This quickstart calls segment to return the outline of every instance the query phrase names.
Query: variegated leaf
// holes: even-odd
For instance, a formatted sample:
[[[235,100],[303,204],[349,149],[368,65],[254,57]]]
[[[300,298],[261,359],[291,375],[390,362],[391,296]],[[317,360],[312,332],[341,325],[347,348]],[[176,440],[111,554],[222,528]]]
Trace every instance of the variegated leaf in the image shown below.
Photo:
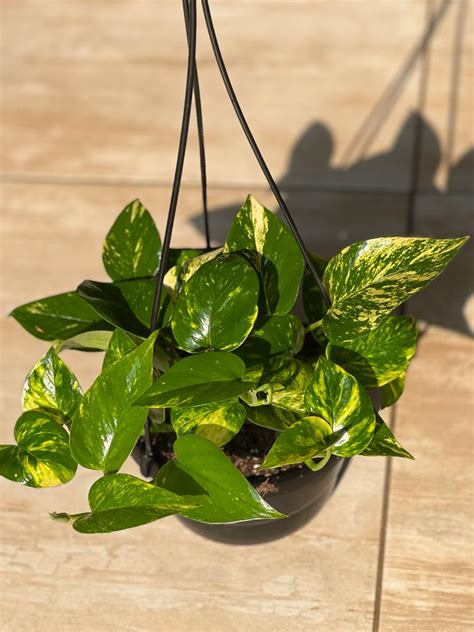
[[[341,344],[331,343],[327,346],[326,354],[328,358],[342,367],[357,378],[366,388],[371,389],[387,384],[405,372],[416,351],[417,339],[417,330],[415,318],[405,316],[395,316],[384,319],[378,327],[365,336]]]
[[[303,304],[304,309],[308,322],[312,323],[318,321],[323,317],[326,310],[325,302],[319,287],[313,275],[306,265],[303,280],[303,288],[302,292]],[[327,265],[327,261],[321,258],[312,252],[310,255],[316,269],[322,279]]]
[[[331,444],[330,438],[334,436],[332,432],[331,427],[324,419],[314,416],[307,416],[294,423],[291,427],[282,432],[277,438],[266,457],[260,469],[279,467],[284,465],[300,463],[326,452]]]
[[[67,432],[57,420],[56,413],[42,410],[30,410],[22,414],[16,423],[14,436],[17,445],[6,445],[0,446],[0,475],[13,481],[32,487],[51,487],[66,483],[74,477],[77,468],[77,464],[71,455],[69,445],[69,436]]]
[[[204,437],[219,446],[226,444],[239,432],[245,420],[246,414],[244,406],[235,399],[226,401],[193,407],[180,408],[176,407],[171,410],[171,421],[174,430],[178,436],[192,433]]]
[[[187,517],[200,522],[216,523],[240,522],[249,520],[283,518],[284,516],[266,503],[247,480],[218,447],[208,440],[196,435],[185,435],[177,439],[174,445],[175,459],[164,466],[159,472],[156,480],[157,484],[177,494],[196,494],[196,500],[201,506],[184,513]],[[199,496],[199,489],[204,492]]]
[[[161,247],[161,240],[153,219],[141,202],[137,199],[126,206],[116,219],[105,240],[103,251],[103,260],[106,271],[114,281],[152,276],[157,272],[160,263]]]
[[[246,415],[248,420],[256,425],[274,430],[280,432],[284,431],[296,422],[298,418],[296,414],[288,410],[271,405],[253,406],[246,405]]]
[[[113,333],[110,329],[109,331],[94,331],[81,333],[62,341],[57,342],[54,347],[56,352],[59,353],[64,350],[74,350],[91,352],[94,351],[104,351],[106,350]]]
[[[259,274],[261,281],[261,293],[259,305],[261,315],[284,314],[290,311],[296,300],[304,268],[304,261],[298,246],[289,229],[272,213],[261,205],[253,196],[249,195],[243,206],[237,213],[226,241],[225,252],[243,251]]]
[[[89,503],[91,512],[74,515],[63,513],[52,513],[51,518],[63,522],[72,522],[75,530],[81,533],[107,533],[143,525],[167,516],[190,510],[199,505],[193,499],[183,498],[169,491],[127,474],[115,474],[102,477],[94,483],[89,492]]]
[[[13,310],[10,315],[25,329],[34,336],[47,341],[65,340],[84,332],[111,329],[110,325],[103,320],[92,307],[75,292],[69,292],[40,299],[20,306]]]
[[[147,406],[151,408],[172,407],[191,407],[224,401],[241,394],[253,387],[255,383],[243,381],[245,370],[245,365],[241,359],[229,352],[209,352],[201,354],[189,356],[176,363],[157,380],[153,384],[135,403],[139,406]]]
[[[155,331],[144,343],[104,370],[85,394],[73,420],[70,439],[71,449],[76,460],[85,467],[106,472],[113,472],[119,469],[131,452],[142,431],[148,409],[133,405],[136,399],[142,395],[152,383],[153,348],[157,335]]]
[[[223,253],[223,247],[221,247],[207,252],[201,253],[197,256],[191,259],[188,259],[183,266],[181,281],[185,283],[206,263],[213,260],[221,254]]]
[[[294,355],[300,351],[302,347],[304,338],[304,332],[302,323],[297,317],[291,314],[283,314],[269,317],[258,318],[250,335],[244,343],[236,352],[245,362],[247,366],[259,361],[263,358],[281,354],[289,354]]]
[[[164,277],[164,285],[167,289],[172,301],[175,302],[181,286],[183,271],[188,263],[200,255],[202,251],[193,249],[171,249],[169,255],[168,262],[169,268]]]
[[[248,262],[240,255],[220,255],[202,266],[184,285],[177,299],[172,325],[173,334],[179,347],[190,353],[195,353],[205,350],[221,350],[230,351],[241,345],[252,329],[258,313],[258,295],[259,287],[257,275]]]
[[[41,408],[57,410],[67,418],[72,417],[82,398],[82,390],[76,377],[54,350],[50,349],[35,365],[26,378],[23,389],[22,398],[22,407],[24,411]]]
[[[393,380],[382,387],[380,391],[381,393],[381,409],[392,406],[401,396],[404,390],[406,378],[406,373],[403,373]]]
[[[312,377],[312,368],[301,360],[294,360],[295,364],[295,372],[293,376],[289,381],[285,382],[283,389],[273,389],[272,400],[273,405],[287,409],[296,413],[303,414],[306,412],[305,397],[305,391]],[[278,375],[273,378],[278,382],[280,378]]]
[[[376,425],[373,437],[370,443],[361,454],[364,456],[391,456],[412,459],[414,458],[409,452],[402,447],[391,431],[379,415],[377,413],[376,418]]]
[[[347,341],[366,334],[377,327],[386,316],[409,297],[421,289],[442,272],[449,262],[464,244],[467,238],[441,239],[398,237],[387,237],[358,242],[344,249],[329,262],[325,274],[325,282],[329,290],[332,304],[323,321],[323,330],[332,341]]]
[[[332,431],[338,438],[331,451],[338,456],[349,457],[362,452],[371,441],[375,426],[375,416],[371,400],[363,388],[352,375],[348,374],[345,370],[323,357],[320,357],[316,366],[313,377],[307,388],[305,398],[307,409],[326,420],[332,426]]]
[[[133,338],[128,334],[120,329],[116,329],[113,333],[106,351],[103,363],[103,369],[107,368],[125,356],[136,348],[139,343],[136,338]]]

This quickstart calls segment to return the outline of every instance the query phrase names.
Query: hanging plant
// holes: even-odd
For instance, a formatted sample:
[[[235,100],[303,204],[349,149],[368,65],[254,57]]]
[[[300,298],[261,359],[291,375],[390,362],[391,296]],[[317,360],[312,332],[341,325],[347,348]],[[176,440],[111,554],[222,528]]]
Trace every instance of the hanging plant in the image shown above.
[[[402,394],[406,372],[416,350],[417,332],[414,318],[391,314],[401,304],[439,275],[467,239],[384,237],[351,244],[327,262],[307,249],[249,128],[236,97],[220,51],[207,0],[202,1],[207,30],[224,83],[240,123],[286,221],[287,226],[250,196],[237,213],[223,248],[210,248],[203,125],[196,61],[196,0],[183,0],[189,47],[185,102],[175,175],[163,243],[150,214],[137,199],[122,211],[104,240],[103,261],[111,282],[84,281],[73,291],[37,300],[14,309],[12,316],[32,335],[53,344],[26,377],[22,401],[23,411],[14,428],[15,444],[0,446],[0,475],[37,489],[64,484],[74,478],[78,465],[101,473],[89,491],[89,509],[79,514],[51,513],[54,519],[71,523],[78,533],[104,533],[142,525],[172,514],[183,516],[193,528],[218,539],[243,542],[266,540],[298,527],[319,509],[335,488],[351,458],[357,455],[411,457],[378,414],[377,400],[383,408],[394,404]],[[197,113],[206,244],[206,250],[170,249],[186,148],[193,94]],[[101,373],[85,393],[60,354],[65,350],[105,352]],[[131,453],[139,460],[146,481],[119,471]],[[247,528],[240,535],[225,523],[243,523]],[[294,309],[300,294],[304,310]]]
[[[89,510],[74,516],[53,512],[54,519],[70,521],[82,533],[106,532],[141,525],[174,513],[212,524],[284,517],[266,502],[226,454],[226,446],[262,427],[274,441],[258,464],[269,480],[274,469],[320,469],[332,456],[349,458],[356,455],[410,457],[378,415],[369,394],[378,389],[384,405],[392,405],[402,393],[405,373],[416,349],[417,331],[413,317],[391,315],[394,309],[437,276],[462,246],[466,239],[384,238],[353,243],[327,262],[314,256],[315,265],[324,272],[324,283],[331,301],[330,308],[309,272],[290,230],[250,195],[235,217],[224,247],[210,251],[172,250],[165,276],[157,330],[148,335],[162,244],[152,217],[137,199],[122,211],[106,237],[102,259],[112,282],[83,281],[76,291],[45,298],[16,308],[11,315],[33,336],[54,343],[26,377],[22,398],[23,412],[15,426],[16,445],[0,447],[0,473],[6,478],[33,487],[49,487],[70,482],[79,465],[103,473],[89,492]],[[160,464],[160,439],[165,448],[173,438],[168,458],[150,483],[119,471],[143,435],[146,417],[151,454]],[[105,352],[102,372],[84,395],[74,374],[60,357],[64,349]],[[305,315],[302,320],[293,312],[301,284]]]

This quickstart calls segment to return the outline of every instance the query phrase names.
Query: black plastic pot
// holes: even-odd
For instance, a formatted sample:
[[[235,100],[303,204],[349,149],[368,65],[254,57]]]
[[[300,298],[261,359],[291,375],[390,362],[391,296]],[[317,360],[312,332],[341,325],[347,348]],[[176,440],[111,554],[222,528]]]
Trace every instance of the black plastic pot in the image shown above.
[[[332,456],[326,465],[322,470],[314,472],[305,466],[296,467],[272,476],[269,480],[279,491],[269,491],[264,498],[271,506],[289,517],[276,520],[263,520],[226,524],[213,524],[203,523],[180,517],[179,518],[188,528],[201,535],[217,541],[233,544],[258,544],[283,537],[300,528],[316,515],[335,490],[351,460]],[[143,443],[139,442],[131,456],[141,465],[144,452]],[[260,477],[249,477],[249,481],[255,488],[263,481]],[[154,464],[154,470],[148,473],[153,476],[159,467]]]

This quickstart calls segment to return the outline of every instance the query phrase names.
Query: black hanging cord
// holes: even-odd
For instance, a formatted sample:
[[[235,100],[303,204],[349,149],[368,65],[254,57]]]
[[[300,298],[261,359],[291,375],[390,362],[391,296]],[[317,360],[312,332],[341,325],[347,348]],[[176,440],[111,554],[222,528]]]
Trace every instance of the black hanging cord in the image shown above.
[[[322,294],[326,306],[330,307],[330,299],[310,255],[307,251],[297,227],[282,196],[276,183],[272,176],[247,122],[239,103],[224,62],[214,27],[208,0],[202,0],[202,5],[208,32],[215,57],[226,89],[239,121],[256,158],[271,189],[306,262]]]
[[[189,129],[190,118],[196,74],[196,0],[189,0],[189,8],[186,0],[182,3],[186,5],[185,14],[188,43],[188,56],[186,86],[182,122],[176,166],[166,228],[164,236],[159,270],[156,276],[156,287],[150,324],[150,334],[157,329],[164,278],[168,261],[171,238],[178,201]],[[141,464],[141,470],[144,476],[148,476],[153,459],[153,452],[150,429],[151,421],[148,415],[144,430],[144,452]]]
[[[198,71],[196,65],[194,77],[194,98],[196,117],[198,136],[200,160],[201,186],[206,245],[207,250],[211,250],[208,210],[207,187],[207,175],[203,119],[201,98]],[[188,41],[188,46],[190,45],[189,24],[189,0],[183,0],[183,8],[186,26],[186,30]]]
[[[160,265],[156,278],[157,282],[152,311],[150,327],[150,333],[158,328],[158,318],[165,274],[168,261],[171,238],[176,212],[183,169],[189,129],[190,117],[192,107],[193,93],[196,65],[196,0],[189,0],[189,28],[187,28],[189,41],[186,86],[182,122],[176,166],[170,203],[166,227],[163,242]]]

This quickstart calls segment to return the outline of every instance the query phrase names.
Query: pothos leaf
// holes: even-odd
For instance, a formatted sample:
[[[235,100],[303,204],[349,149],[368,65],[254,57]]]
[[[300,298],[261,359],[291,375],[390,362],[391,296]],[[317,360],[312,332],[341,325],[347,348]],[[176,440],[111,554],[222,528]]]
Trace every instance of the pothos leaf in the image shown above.
[[[110,325],[102,320],[95,310],[84,300],[74,292],[69,292],[40,299],[20,306],[13,310],[10,315],[25,329],[35,337],[48,341],[65,340],[83,332],[110,329]]]
[[[215,523],[239,522],[248,520],[281,518],[285,517],[268,505],[216,445],[204,438],[196,435],[186,435],[178,438],[174,445],[176,459],[170,462],[159,471],[156,481],[157,484],[176,493],[184,494],[189,489],[202,488],[207,495],[195,496],[201,506],[184,513],[187,517],[200,522]]]
[[[237,214],[235,218],[225,244],[225,252],[243,251],[259,274],[261,281],[261,293],[259,305],[261,315],[284,314],[290,311],[296,300],[304,267],[304,261],[298,246],[289,229],[272,213],[261,205],[253,196],[249,195],[246,201]]]
[[[103,260],[106,271],[114,281],[142,277],[153,276],[158,270],[161,252],[161,240],[153,219],[148,211],[137,198],[125,207],[116,219],[105,240],[103,251]]]
[[[73,528],[80,533],[106,533],[143,525],[167,516],[189,510],[197,506],[196,502],[179,496],[128,474],[116,474],[106,476],[96,481],[91,488],[89,494],[89,501],[91,512],[74,515],[62,513],[54,513],[50,516],[56,520],[73,523]]]
[[[281,354],[289,354],[294,355],[300,351],[302,347],[304,338],[304,332],[302,323],[297,317],[292,314],[283,314],[269,317],[257,318],[254,328],[250,335],[243,344],[236,352],[246,363],[247,366],[259,361],[270,356]]]
[[[240,430],[245,420],[246,414],[245,408],[235,399],[227,401],[186,408],[173,408],[171,411],[171,420],[173,428],[178,436],[193,433],[203,437],[211,441],[217,445],[222,446],[233,438]]]
[[[385,237],[358,242],[344,249],[329,262],[325,274],[325,281],[329,291],[332,303],[323,320],[323,330],[332,341],[348,341],[364,335],[377,327],[386,316],[409,297],[421,289],[442,272],[466,241],[467,237],[452,239],[440,239],[401,237]]]
[[[128,334],[120,329],[115,329],[111,338],[103,362],[103,370],[116,362],[135,349],[138,345],[140,340],[135,337],[132,337]]]
[[[53,347],[58,354],[64,350],[74,350],[91,352],[94,351],[105,351],[110,341],[113,332],[109,329],[104,331],[94,331],[81,333],[74,336],[63,341],[58,341]]]
[[[156,331],[144,343],[104,370],[85,394],[73,419],[70,438],[71,450],[76,460],[86,468],[113,472],[119,469],[131,452],[141,433],[147,412],[146,408],[133,406],[134,401],[143,394],[152,382],[153,347],[156,339]]]
[[[362,452],[371,441],[375,427],[375,416],[371,400],[363,388],[352,375],[348,374],[345,370],[321,356],[316,366],[314,374],[306,390],[305,398],[307,409],[326,420],[331,426],[333,431],[338,437],[337,443],[332,446],[332,452],[339,456],[349,457]]]
[[[195,353],[205,350],[219,350],[230,351],[241,345],[251,331],[258,313],[258,279],[255,272],[245,259],[237,255],[220,255],[202,266],[185,284],[177,299],[172,325],[172,330],[179,347],[190,353]]]
[[[54,350],[50,349],[35,365],[28,375],[23,388],[22,399],[22,407],[24,411],[41,408],[57,410],[66,417],[72,417],[82,398],[82,391],[76,377]]]
[[[66,483],[74,477],[77,468],[77,464],[71,455],[69,445],[69,436],[67,432],[58,421],[55,413],[42,410],[30,410],[22,414],[16,423],[14,436],[17,445],[6,445],[0,446],[0,475],[13,481],[32,487],[51,487]]]
[[[406,316],[396,316],[385,318],[378,327],[365,336],[338,345],[334,343],[329,344],[326,351],[327,357],[344,368],[358,379],[366,388],[371,389],[389,383],[406,370],[416,351],[417,337],[416,319]]]
[[[247,419],[256,425],[274,430],[280,432],[284,431],[298,420],[296,414],[290,411],[270,405],[254,406],[246,405],[246,411]]]
[[[312,323],[318,321],[323,317],[326,310],[324,298],[310,270],[307,266],[304,271],[302,297],[304,309],[308,322]],[[327,261],[321,258],[312,252],[310,256],[321,279],[323,277],[325,269],[327,265]]]
[[[314,416],[307,416],[294,423],[291,427],[282,432],[277,438],[262,464],[260,469],[279,467],[283,465],[300,463],[312,458],[325,452],[331,445],[334,440],[334,435],[330,426],[324,419]]]
[[[376,418],[376,425],[373,437],[369,444],[361,454],[363,456],[391,456],[412,459],[414,458],[408,451],[403,448],[381,417],[377,413]]]
[[[390,382],[386,384],[380,389],[381,395],[381,407],[382,409],[393,405],[401,396],[404,390],[406,378],[406,373],[403,373],[396,378]]]
[[[158,379],[135,403],[139,406],[147,406],[151,408],[198,406],[227,400],[249,390],[255,384],[251,382],[246,382],[242,379],[245,373],[245,365],[241,359],[230,353],[217,351],[186,357],[175,364]]]

